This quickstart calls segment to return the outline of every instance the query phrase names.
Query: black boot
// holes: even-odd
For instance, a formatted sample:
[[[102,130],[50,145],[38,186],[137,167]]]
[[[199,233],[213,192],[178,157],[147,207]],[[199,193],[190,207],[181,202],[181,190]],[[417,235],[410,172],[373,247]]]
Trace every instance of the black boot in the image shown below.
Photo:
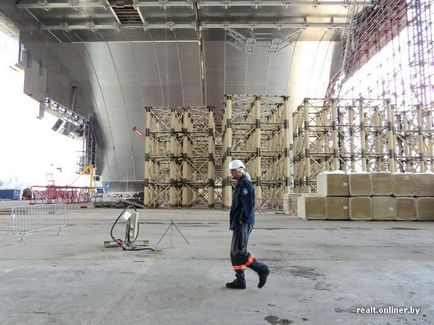
[[[236,270],[235,273],[236,278],[233,282],[229,283],[226,283],[226,287],[232,289],[244,289],[246,288],[246,284],[244,270]]]
[[[226,283],[226,288],[235,289],[245,289],[246,287],[245,281],[243,282],[237,279],[235,279],[235,280],[229,283]]]
[[[265,284],[267,280],[267,278],[269,274],[270,273],[267,265],[261,261],[255,258],[251,264],[248,267],[255,271],[258,274],[259,278],[258,288],[262,288]]]
[[[268,269],[265,272],[261,273],[259,273],[259,279],[258,288],[262,288],[265,284],[267,280],[267,278],[269,274],[270,273]]]

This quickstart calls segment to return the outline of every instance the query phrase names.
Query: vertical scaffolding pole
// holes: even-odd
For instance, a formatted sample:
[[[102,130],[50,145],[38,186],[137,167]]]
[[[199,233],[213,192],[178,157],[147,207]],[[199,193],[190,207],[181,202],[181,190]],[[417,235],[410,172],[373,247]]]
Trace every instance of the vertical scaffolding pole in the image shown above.
[[[144,153],[144,207],[150,207],[151,196],[150,191],[150,174],[151,170],[150,161],[150,144],[151,138],[150,140],[151,118],[151,107],[145,107],[145,130]]]
[[[225,96],[225,108],[223,126],[224,137],[223,144],[224,153],[223,174],[223,179],[222,183],[223,189],[223,200],[222,204],[224,208],[229,208],[232,203],[232,193],[231,178],[229,170],[228,171],[230,161],[232,160],[231,150],[232,144],[232,129],[231,125],[232,113],[232,96]]]
[[[387,99],[385,104],[386,104],[387,115],[388,123],[387,130],[388,128],[388,147],[389,155],[388,153],[389,159],[389,171],[393,173],[397,172],[396,171],[396,156],[395,147],[396,149],[395,142],[395,126],[394,128],[395,123],[394,119],[393,110],[390,99]]]
[[[215,121],[213,107],[208,107],[208,126],[209,124],[208,133],[208,150],[209,154],[208,163],[208,207],[213,208],[215,205],[215,181],[216,177],[215,164]]]
[[[366,171],[372,171],[371,168],[370,163],[370,159],[372,159],[373,154],[372,150],[370,151],[368,135],[368,125],[367,121],[369,121],[367,112],[364,112],[363,115],[365,135],[365,141],[364,139],[365,146],[364,151],[365,149],[365,153],[367,169]]]
[[[299,179],[299,161],[300,157],[299,152],[299,147],[298,143],[299,139],[298,135],[299,127],[298,129],[299,123],[298,124],[299,116],[299,112],[300,106],[298,106],[296,110],[291,114],[292,116],[292,124],[293,136],[292,134],[293,141],[292,145],[293,155],[292,162],[294,167],[293,170],[293,175],[294,187],[297,188],[296,192],[298,192],[301,185]]]
[[[362,171],[367,171],[367,160],[366,141],[366,137],[365,120],[365,116],[363,104],[363,100],[361,98],[359,101],[359,110],[360,126],[360,130],[361,138],[360,136],[361,156],[361,161]]]
[[[432,127],[433,127],[433,109],[428,108],[427,111],[426,117],[426,121],[425,125],[426,125],[425,129],[429,136],[427,137],[427,141],[428,141],[427,145],[428,151],[427,149],[428,154],[430,157],[430,171],[434,173],[434,135]]]
[[[355,138],[354,121],[354,109],[351,105],[348,110],[349,118],[349,126],[350,146],[350,157],[351,167],[351,171],[354,172],[356,171],[355,158],[355,141],[354,136]]]
[[[338,150],[337,154],[338,160],[338,168],[348,173],[351,167],[348,163],[350,161],[349,154],[349,149],[347,145],[345,137],[349,135],[347,131],[349,127],[348,122],[348,112],[351,107],[347,107],[345,103],[339,103],[339,99],[335,99],[336,103],[337,109],[336,107],[337,121],[337,132]]]
[[[170,141],[170,172],[169,170],[170,178],[169,200],[169,204],[171,207],[175,207],[179,204],[177,196],[177,173],[178,175],[176,159],[177,160],[176,154],[177,150],[176,131],[177,125],[176,108],[172,106],[171,111],[171,117],[170,121],[171,126]]]
[[[183,158],[182,163],[182,181],[184,185],[182,188],[182,206],[187,206],[191,205],[193,197],[192,191],[187,185],[187,181],[191,180],[192,174],[192,167],[190,164],[190,158],[192,158],[192,144],[190,139],[187,135],[193,131],[192,128],[191,115],[189,110],[184,107],[183,110],[183,117],[182,124],[183,122],[182,130],[183,134],[182,145],[182,154]]]
[[[337,119],[337,112],[336,99],[331,99],[331,116],[332,122],[331,120],[332,128],[332,143],[333,155],[332,166],[333,170],[339,170],[339,159],[338,140]],[[326,143],[325,148],[327,145]]]
[[[425,172],[427,171],[426,167],[426,163],[424,157],[424,142],[423,127],[424,123],[423,116],[422,107],[418,104],[416,108],[417,112],[417,118],[418,124],[417,128],[418,138],[418,151],[420,162],[420,172],[424,173]]]
[[[306,190],[306,194],[311,192],[311,188],[309,182],[311,173],[310,154],[310,141],[309,118],[309,114],[308,99],[305,98],[303,104],[303,117],[304,139],[304,154],[303,152],[304,158],[304,170],[305,170],[303,183]]]
[[[410,141],[406,141],[405,137],[407,134],[409,129],[409,125],[405,111],[402,116],[402,129],[404,138],[402,142],[403,142],[403,155],[404,159],[405,159],[410,156],[411,150],[409,143],[408,142]],[[408,171],[410,165],[411,171],[415,172],[414,171],[414,163],[403,160],[404,166],[403,165],[403,170]]]
[[[256,125],[255,134],[255,141],[256,161],[255,172],[257,176],[257,181],[255,187],[256,196],[258,203],[258,208],[262,208],[262,185],[261,180],[262,172],[262,168],[261,161],[262,163],[261,150],[261,97],[256,95],[254,103],[254,116]]]
[[[284,126],[283,138],[284,156],[284,175],[285,179],[284,188],[282,195],[283,209],[284,211],[288,211],[289,207],[289,194],[291,191],[291,161],[290,157],[291,147],[293,143],[293,122],[292,118],[293,116],[289,106],[289,97],[284,96],[283,99]]]
[[[372,138],[374,150],[375,164],[375,170],[379,170],[377,171],[383,170],[382,156],[383,152],[383,148],[382,143],[383,143],[382,132],[381,133],[382,127],[382,120],[381,115],[379,111],[378,106],[374,106],[374,115],[372,121],[373,130],[373,136]]]

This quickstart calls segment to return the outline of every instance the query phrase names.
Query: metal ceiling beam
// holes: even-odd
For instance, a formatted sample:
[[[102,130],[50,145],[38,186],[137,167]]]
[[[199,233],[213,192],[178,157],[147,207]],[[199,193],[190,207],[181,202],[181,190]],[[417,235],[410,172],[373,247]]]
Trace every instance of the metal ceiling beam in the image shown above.
[[[70,25],[66,24],[54,25],[41,25],[40,30],[64,30],[68,31],[73,30],[122,30],[143,29],[145,30],[156,29],[168,29],[172,30],[177,29],[196,29],[195,23],[189,24],[176,24],[169,22],[167,23],[154,24],[134,25],[125,25],[125,26],[118,24],[91,24],[93,23],[85,24],[80,24]]]
[[[8,18],[0,12],[0,32],[4,32],[6,35],[15,37],[19,35],[19,30],[15,23],[14,23]]]
[[[57,2],[49,2],[46,0],[42,0],[34,3],[20,3],[22,2],[16,4],[17,9],[46,9],[44,10],[53,9],[81,8],[89,9],[96,8],[109,8],[104,1],[86,2],[82,2],[71,0],[68,2],[63,3]]]
[[[333,22],[327,23],[311,23],[307,22],[297,23],[282,23],[278,24],[274,23],[207,23],[205,22],[200,25],[201,30],[210,29],[226,29],[230,28],[235,29],[291,29],[314,28],[328,28],[333,29],[346,28],[350,25],[346,23],[337,23]],[[70,25],[66,24],[54,25],[41,25],[41,30],[67,30],[65,31],[74,30],[121,30],[142,29],[146,30],[157,29],[168,29],[172,30],[179,29],[197,29],[196,23],[186,24],[176,24],[172,22],[167,23],[123,26],[118,24],[86,24]]]
[[[84,2],[77,0],[71,0],[68,2],[50,2],[47,0],[41,0],[34,3],[26,3],[20,2],[15,6],[19,9],[56,9],[79,8],[108,8],[109,4],[104,0],[95,1],[89,2]],[[181,7],[187,7],[192,8],[193,5],[191,1],[171,1],[162,0],[158,1],[153,1],[149,2],[141,1],[133,1],[131,5],[135,7],[158,8]]]
[[[301,0],[263,1],[253,0],[251,1],[224,0],[220,1],[198,1],[197,4],[198,8],[205,7],[219,7],[223,8],[238,7],[251,7],[255,8],[268,7],[273,7],[306,6],[310,7],[327,6],[347,6],[355,4],[347,0]],[[33,3],[18,2],[16,6],[19,9],[46,9],[85,8],[108,8],[108,4],[103,0],[88,2],[84,2],[77,0],[71,0],[68,2],[50,2],[47,0],[41,0],[37,2]],[[191,0],[181,1],[171,1],[167,0],[153,1],[139,1],[135,0],[132,5],[136,7],[155,8],[188,7],[194,9],[194,5]],[[373,5],[372,1],[358,0],[354,3],[359,6],[371,6]]]
[[[229,28],[236,29],[275,29],[279,30],[282,29],[286,29],[315,28],[334,28],[332,29],[341,28],[345,28],[350,25],[346,23],[337,23],[333,22],[325,23],[319,23],[301,22],[299,23],[229,23],[225,24],[221,23],[202,23],[202,29],[225,29]]]
[[[293,0],[269,1],[265,1],[255,0],[249,1],[223,0],[221,1],[202,1],[198,4],[202,7],[222,7],[226,8],[233,7],[252,7],[256,8],[265,7],[278,7],[301,6],[348,6],[354,4],[347,0],[333,0],[329,1],[311,0]],[[372,1],[360,0],[356,0],[357,5],[367,6],[371,6],[373,5]]]

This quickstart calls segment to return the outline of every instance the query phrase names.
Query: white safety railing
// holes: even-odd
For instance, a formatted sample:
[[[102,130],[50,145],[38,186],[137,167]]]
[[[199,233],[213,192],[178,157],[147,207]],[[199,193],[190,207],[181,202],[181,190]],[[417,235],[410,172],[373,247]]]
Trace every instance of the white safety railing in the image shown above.
[[[29,233],[52,229],[58,229],[58,233],[66,224],[66,208],[65,204],[41,204],[35,205],[12,207],[11,218],[11,222],[10,226],[13,233],[17,234],[21,237],[20,242],[24,240],[24,236]]]

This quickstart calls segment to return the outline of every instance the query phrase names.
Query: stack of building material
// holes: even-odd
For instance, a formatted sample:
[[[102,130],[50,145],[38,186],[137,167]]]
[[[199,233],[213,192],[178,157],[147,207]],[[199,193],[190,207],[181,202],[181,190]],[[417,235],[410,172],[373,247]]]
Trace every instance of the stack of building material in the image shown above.
[[[392,173],[393,183],[393,194],[395,198],[396,208],[396,220],[408,221],[417,219],[417,214],[415,198],[414,198],[416,194],[415,189],[416,189],[415,182],[415,175],[410,173]]]
[[[414,175],[415,193],[416,201],[417,219],[422,221],[427,220],[434,220],[434,174],[430,173],[423,173]]]
[[[331,172],[329,173],[323,173],[319,174],[317,179],[318,189],[318,194],[301,194],[297,203],[298,215],[303,218],[309,220],[349,220],[349,176],[342,172]]]
[[[330,220],[349,220],[349,179],[347,174],[341,173],[322,173],[318,175],[317,185],[318,183],[318,194],[326,199],[326,218]]]
[[[371,196],[372,192],[372,187],[369,173],[353,173],[348,175],[349,179],[349,191],[351,196],[349,199],[350,203],[350,207],[349,218],[352,220],[373,220],[373,204]]]
[[[417,216],[415,200],[413,197],[395,197],[396,219],[397,220],[407,221],[416,220]]]
[[[350,200],[350,220],[363,220],[368,221],[372,220],[372,201],[371,197],[352,197],[348,200]]]
[[[326,199],[323,197],[306,194],[307,195],[300,196],[297,203],[298,213],[299,216],[307,220],[327,220]]]
[[[372,203],[372,220],[395,220],[396,218],[395,199],[392,197],[393,193],[393,179],[391,173],[381,172],[375,172],[368,175],[367,180],[370,180],[371,185]],[[350,184],[351,187],[351,181]]]
[[[378,172],[374,173],[356,173],[346,174],[342,172],[327,172],[318,174],[317,181],[318,192],[314,194],[302,194],[297,201],[299,217],[310,220],[375,220],[379,221],[396,220],[434,220],[434,173],[406,174]]]
[[[326,200],[326,207],[327,219],[330,220],[348,220],[349,218],[349,198],[347,197],[327,197]]]

